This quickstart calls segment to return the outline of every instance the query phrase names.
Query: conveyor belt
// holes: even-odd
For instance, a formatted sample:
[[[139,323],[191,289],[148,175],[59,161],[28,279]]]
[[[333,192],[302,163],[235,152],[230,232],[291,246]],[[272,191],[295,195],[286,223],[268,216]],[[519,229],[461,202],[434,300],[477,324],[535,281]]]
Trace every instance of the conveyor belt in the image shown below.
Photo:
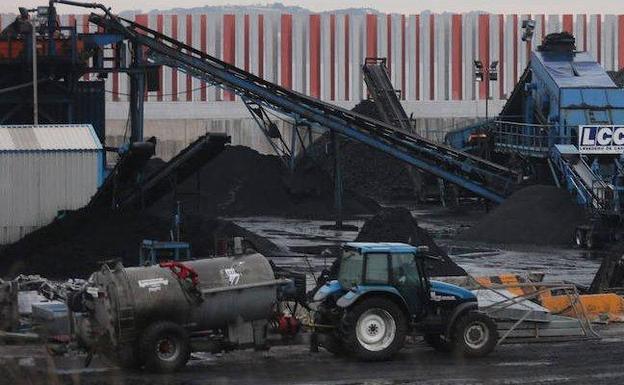
[[[251,100],[260,105],[309,123],[313,127],[332,130],[342,135],[363,143],[389,154],[416,167],[464,188],[480,196],[495,202],[501,202],[512,192],[519,176],[509,169],[480,158],[416,136],[404,130],[398,130],[393,126],[282,87],[206,54],[183,43],[126,19],[110,16],[91,14],[90,21],[102,28],[107,32],[121,34],[134,44],[147,48],[147,56],[152,62],[173,67],[213,85],[233,91],[244,99]]]
[[[134,143],[121,153],[117,162],[88,204],[89,208],[98,208],[107,207],[112,208],[117,206],[117,198],[120,193],[134,187],[137,181],[137,176],[143,169],[147,162],[155,154],[155,139],[152,138],[148,141]]]
[[[568,190],[574,191],[576,198],[581,205],[601,211],[608,211],[612,208],[614,193],[613,186],[603,181],[601,177],[595,174],[583,158],[576,147],[572,145],[555,145],[551,151],[551,161],[562,176]]]
[[[161,198],[172,189],[172,186],[181,183],[198,170],[205,164],[214,158],[223,151],[225,144],[230,142],[230,137],[224,134],[218,134],[212,133],[203,135],[184,149],[157,171],[149,176],[147,180],[142,183],[135,189],[126,196],[120,199],[118,203],[118,207],[148,207]]]
[[[402,106],[396,90],[394,88],[389,77],[386,65],[386,58],[366,58],[365,63],[362,68],[364,77],[368,90],[372,96],[374,101],[381,116],[384,121],[405,131],[412,131],[410,120]]]

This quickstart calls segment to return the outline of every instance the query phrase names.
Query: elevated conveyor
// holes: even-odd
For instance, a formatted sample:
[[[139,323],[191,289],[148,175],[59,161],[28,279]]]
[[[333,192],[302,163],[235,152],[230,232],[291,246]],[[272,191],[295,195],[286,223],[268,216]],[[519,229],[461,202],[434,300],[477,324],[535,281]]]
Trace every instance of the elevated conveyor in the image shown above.
[[[370,93],[383,120],[384,121],[407,132],[412,131],[411,122],[401,104],[398,92],[394,88],[391,82],[386,64],[386,58],[366,58],[365,63],[362,68],[365,82]]]
[[[593,171],[591,167],[580,153],[577,147],[572,145],[556,144],[551,151],[551,160],[561,176],[561,180],[568,190],[568,191],[573,192],[579,204],[602,213],[608,213],[614,211],[614,186],[605,182],[602,178]]]
[[[137,181],[139,175],[149,160],[155,153],[155,137],[145,142],[136,142],[129,145],[119,152],[119,157],[114,167],[109,173],[103,183],[89,202],[88,207],[93,208],[101,208],[106,207],[113,208],[117,206],[117,195],[121,192],[133,188]]]
[[[157,171],[148,176],[146,180],[126,195],[121,197],[117,203],[119,208],[130,207],[148,207],[172,190],[172,187],[184,181],[205,164],[214,158],[222,152],[226,144],[230,142],[230,137],[225,134],[220,134],[210,133],[200,137],[184,149]]]
[[[218,155],[230,140],[230,136],[212,133],[201,136],[159,169],[147,176],[144,180],[139,179],[140,172],[154,153],[154,146],[146,146],[151,142],[141,143],[134,143],[129,150],[123,153],[114,168],[88,204],[88,208],[101,208],[108,207],[114,209],[133,207],[148,207],[173,189],[174,185],[182,182],[205,164]]]
[[[227,89],[239,95],[242,99],[287,115],[318,129],[330,129],[344,136],[363,143],[382,151],[416,167],[472,192],[477,195],[495,202],[502,202],[512,191],[519,177],[513,171],[477,157],[413,135],[406,131],[396,129],[392,126],[282,87],[204,53],[190,46],[129,20],[110,15],[91,14],[90,21],[107,31],[121,34],[135,45],[144,48],[151,62],[173,67],[213,85]]]

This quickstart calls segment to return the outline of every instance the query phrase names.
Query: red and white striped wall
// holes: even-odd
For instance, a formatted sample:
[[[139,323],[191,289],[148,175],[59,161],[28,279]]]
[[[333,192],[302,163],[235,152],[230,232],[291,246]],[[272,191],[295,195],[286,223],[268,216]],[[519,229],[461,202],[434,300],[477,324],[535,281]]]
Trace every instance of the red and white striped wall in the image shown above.
[[[624,15],[501,15],[470,13],[462,14],[432,14],[427,12],[415,15],[343,13],[308,13],[286,14],[253,11],[249,13],[223,14],[137,14],[133,16],[136,21],[281,85],[329,101],[356,101],[365,97],[366,92],[360,69],[366,56],[387,57],[392,81],[405,100],[472,100],[485,98],[487,84],[474,82],[472,64],[477,58],[486,65],[495,60],[499,62],[499,81],[489,84],[491,96],[505,99],[526,66],[529,51],[537,46],[545,34],[565,30],[575,34],[578,48],[587,50],[602,63],[608,71],[624,67]],[[163,68],[160,75],[161,91],[148,93],[148,101],[190,102],[197,101],[236,101],[235,94],[207,87],[200,81],[170,68]],[[127,76],[113,73],[106,81],[111,101],[126,101],[129,89]],[[89,25],[86,15],[62,15],[61,20],[64,25],[75,23],[79,32],[94,32],[96,27]],[[536,20],[535,36],[531,44],[521,42],[521,22],[528,17]],[[0,14],[0,26],[6,26],[15,16]]]

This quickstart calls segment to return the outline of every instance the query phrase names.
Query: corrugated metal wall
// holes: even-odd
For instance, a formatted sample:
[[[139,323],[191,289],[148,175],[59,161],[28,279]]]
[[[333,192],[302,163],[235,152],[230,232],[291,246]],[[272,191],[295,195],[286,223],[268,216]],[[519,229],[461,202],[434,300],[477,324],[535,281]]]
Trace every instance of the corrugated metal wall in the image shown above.
[[[493,98],[505,98],[526,66],[528,49],[535,48],[546,33],[564,30],[575,33],[579,49],[586,49],[610,71],[624,66],[624,15],[554,15],[432,14],[427,12],[415,15],[343,13],[305,14],[281,14],[252,10],[247,13],[225,14],[220,13],[198,14],[138,14],[133,16],[136,21],[187,43],[274,82],[326,100],[358,100],[365,96],[365,87],[361,77],[360,68],[365,56],[388,56],[392,79],[397,89],[402,89],[405,100],[472,100],[485,98],[485,84],[476,85],[473,78],[472,61],[478,59],[486,63],[496,60],[500,63],[500,82],[490,84]],[[149,93],[149,101],[203,101],[232,100],[234,96],[215,89],[204,90],[201,82],[166,67],[161,74],[161,91]],[[108,98],[115,101],[126,100],[129,87],[127,76],[114,73],[107,81]],[[522,19],[535,19],[536,28],[532,46],[520,42]],[[79,32],[94,31],[95,27],[89,24],[86,15],[63,15],[62,24],[76,23]],[[2,15],[0,21],[4,26],[13,19],[11,15]]]
[[[60,210],[77,209],[84,206],[97,189],[99,172],[99,151],[27,151],[17,152],[0,152],[0,245],[14,242],[35,229],[51,222]]]

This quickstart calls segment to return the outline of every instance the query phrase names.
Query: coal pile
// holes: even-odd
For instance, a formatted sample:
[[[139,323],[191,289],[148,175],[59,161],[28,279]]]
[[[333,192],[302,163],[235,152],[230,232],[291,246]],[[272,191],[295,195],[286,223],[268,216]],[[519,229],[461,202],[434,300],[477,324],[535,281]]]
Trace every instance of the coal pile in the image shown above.
[[[343,184],[346,189],[379,201],[413,200],[417,198],[418,194],[414,184],[414,174],[406,164],[389,155],[364,144],[340,137],[340,146],[343,176]],[[315,164],[329,174],[333,176],[333,167],[334,163],[333,150],[328,134],[325,134],[315,141],[313,145],[308,148],[306,154],[301,161]],[[380,120],[374,102],[365,100],[358,104],[352,111]]]
[[[100,261],[120,258],[125,265],[130,266],[138,264],[140,245],[143,239],[162,240],[170,239],[171,220],[144,212],[135,212],[115,213],[108,211],[94,213],[83,210],[72,213],[28,235],[19,241],[4,248],[0,254],[0,275],[10,277],[20,273],[27,274],[44,273],[49,278],[86,277],[98,268]],[[230,239],[235,236],[244,237],[247,243],[245,247],[251,247],[268,256],[280,253],[279,247],[271,242],[228,221],[216,219],[207,219],[200,216],[186,215],[181,228],[181,239],[190,243],[195,258],[207,257],[213,254],[218,239]]]
[[[522,189],[516,192],[486,216],[475,226],[458,235],[459,240],[505,244],[561,245],[570,244],[573,240],[574,233],[577,226],[586,222],[586,215],[583,209],[575,203],[572,196],[564,189],[560,189],[554,186],[534,185]]]
[[[176,188],[180,194],[176,197],[171,193],[159,201],[151,211],[169,213],[177,200],[181,201],[186,209],[204,217],[227,216],[251,216],[262,215],[318,219],[330,219],[334,217],[334,191],[332,179],[326,172],[313,164],[302,164],[292,173],[277,156],[263,155],[252,149],[241,146],[228,146],[222,153],[199,170],[199,186],[196,176],[192,176]],[[344,195],[343,204],[344,216],[350,216],[375,213],[379,207],[375,201],[347,190]]]
[[[437,260],[429,259],[425,262],[431,276],[462,276],[468,274],[462,268],[452,261],[445,251],[437,245],[433,239],[425,229],[421,228],[408,210],[404,208],[384,208],[378,214],[366,221],[355,241],[358,242],[398,242],[411,244],[415,246],[428,246],[430,253],[437,257]]]

